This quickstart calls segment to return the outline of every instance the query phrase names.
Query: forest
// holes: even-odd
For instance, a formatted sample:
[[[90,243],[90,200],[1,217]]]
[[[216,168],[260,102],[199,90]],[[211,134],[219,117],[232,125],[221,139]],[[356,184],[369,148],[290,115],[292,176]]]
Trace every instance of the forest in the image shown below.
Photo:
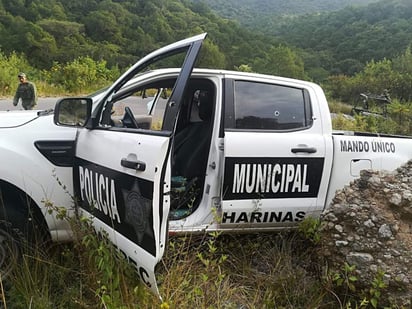
[[[3,0],[0,3],[0,19],[1,51],[7,55],[13,52],[24,54],[31,65],[41,69],[50,69],[54,62],[64,63],[80,56],[88,56],[95,60],[106,60],[109,66],[117,66],[122,69],[128,66],[147,53],[161,46],[185,37],[207,31],[211,40],[205,45],[206,53],[210,53],[204,65],[232,67],[236,64],[245,62],[254,49],[262,50],[262,56],[275,41],[268,41],[263,37],[241,28],[236,23],[220,18],[204,5],[184,0],[157,0],[153,1],[137,0],[116,1],[106,0],[73,1],[51,0],[19,0],[15,1]]]
[[[250,71],[309,80],[319,83],[327,90],[328,98],[355,105],[360,93],[367,92],[378,94],[388,90],[395,104],[401,104],[404,112],[410,110],[409,103],[412,99],[412,58],[411,53],[412,31],[412,2],[408,0],[394,0],[332,1],[320,0],[283,2],[275,1],[161,0],[75,0],[71,1],[55,0],[0,0],[0,95],[7,96],[13,94],[15,77],[18,71],[27,71],[31,78],[40,83],[40,93],[54,85],[57,92],[70,93],[84,93],[106,85],[142,56],[159,47],[191,35],[208,32],[208,38],[204,45],[198,66]],[[246,12],[253,7],[248,18],[240,13],[233,19],[227,17],[227,11]],[[245,26],[241,21],[247,19],[254,21]]]
[[[229,19],[237,20],[241,25],[258,31],[262,29],[266,32],[270,28],[278,26],[284,17],[286,22],[290,17],[317,13],[334,11],[342,9],[348,6],[354,6],[358,7],[366,5],[380,0],[296,0],[292,1],[274,0],[192,0],[206,3],[210,8],[222,16]]]
[[[3,96],[12,93],[15,76],[19,70],[27,71],[33,80],[42,80],[60,85],[78,73],[83,76],[83,80],[75,81],[64,87],[69,91],[88,91],[86,84],[100,86],[132,64],[145,54],[164,45],[189,36],[207,31],[210,39],[204,44],[200,66],[228,68],[233,68],[250,60],[250,55],[255,54],[266,68],[270,60],[268,51],[277,45],[274,39],[266,40],[263,35],[257,35],[250,31],[243,29],[236,23],[219,17],[204,5],[184,0],[157,0],[153,1],[135,0],[118,1],[104,0],[74,1],[50,0],[1,0],[0,5],[0,74],[0,85]],[[75,90],[72,85],[80,85]],[[91,65],[97,69],[90,70]],[[288,52],[293,53],[285,47]]]
[[[275,37],[283,43],[293,47],[304,60],[305,70],[310,76],[318,80],[325,76],[341,73],[351,75],[361,70],[368,61],[387,58],[391,59],[402,54],[412,41],[412,2],[403,0],[395,0],[383,1],[371,0],[355,1],[351,0],[341,1],[326,0],[310,1],[297,1],[285,2],[274,0],[261,1],[245,0],[236,1],[210,0],[196,0],[206,2],[219,14],[238,21],[242,25],[271,37]]]
[[[277,34],[285,39],[291,45],[317,55],[317,62],[330,74],[344,73],[350,75],[360,71],[367,62],[373,60],[391,59],[402,54],[411,43],[412,37],[412,1],[382,1],[381,2],[360,8],[348,7],[339,11],[317,16],[305,16],[294,21],[293,26],[283,25],[279,30]]]

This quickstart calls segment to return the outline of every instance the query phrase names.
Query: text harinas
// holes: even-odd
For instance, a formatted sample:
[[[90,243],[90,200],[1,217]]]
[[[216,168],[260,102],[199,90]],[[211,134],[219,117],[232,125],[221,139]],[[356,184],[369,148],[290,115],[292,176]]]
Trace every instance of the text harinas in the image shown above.
[[[114,180],[104,175],[79,166],[79,175],[81,199],[88,202],[88,204],[93,206],[108,216],[114,221],[121,223],[120,218],[117,207],[116,192],[115,184]]]
[[[234,173],[232,193],[266,193],[309,192],[309,185],[307,182],[307,164],[234,164]]]

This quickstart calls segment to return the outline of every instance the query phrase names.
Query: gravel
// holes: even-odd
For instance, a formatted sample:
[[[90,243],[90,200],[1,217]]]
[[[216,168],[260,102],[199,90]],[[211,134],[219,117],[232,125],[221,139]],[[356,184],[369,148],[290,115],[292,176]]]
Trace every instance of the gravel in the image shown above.
[[[377,277],[379,271],[384,271],[384,280],[387,286],[382,292],[379,304],[411,307],[412,297],[412,160],[403,166],[392,172],[366,170],[361,172],[361,177],[337,193],[330,206],[322,215],[321,242],[319,253],[326,261],[330,272],[342,272],[344,264],[355,265],[358,279],[355,283],[357,290],[367,289],[371,287],[372,280]]]

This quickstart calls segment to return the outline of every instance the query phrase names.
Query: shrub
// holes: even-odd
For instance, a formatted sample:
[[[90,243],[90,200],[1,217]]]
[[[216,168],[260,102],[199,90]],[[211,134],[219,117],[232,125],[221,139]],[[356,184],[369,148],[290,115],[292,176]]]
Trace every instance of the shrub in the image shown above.
[[[24,55],[20,55],[16,53],[13,53],[7,56],[0,51],[0,96],[8,96],[13,95],[17,87],[18,83],[17,76],[19,72],[23,72],[27,73],[29,77],[34,70],[28,63],[28,62]]]
[[[91,57],[80,57],[66,64],[54,63],[54,64],[49,72],[45,72],[48,83],[52,85],[62,85],[65,90],[71,93],[88,93],[102,88],[115,79],[120,74],[117,68],[110,69],[106,67],[106,61],[103,60],[95,62]]]

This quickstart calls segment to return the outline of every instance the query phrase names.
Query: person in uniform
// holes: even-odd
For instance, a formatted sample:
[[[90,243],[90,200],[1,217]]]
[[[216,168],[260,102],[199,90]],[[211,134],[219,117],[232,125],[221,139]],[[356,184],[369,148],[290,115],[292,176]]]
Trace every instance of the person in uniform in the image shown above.
[[[34,83],[28,81],[25,73],[19,73],[18,78],[20,82],[16,91],[16,93],[13,100],[13,106],[17,106],[20,98],[22,102],[22,107],[26,110],[30,110],[34,108],[37,104],[37,91],[35,86]]]

